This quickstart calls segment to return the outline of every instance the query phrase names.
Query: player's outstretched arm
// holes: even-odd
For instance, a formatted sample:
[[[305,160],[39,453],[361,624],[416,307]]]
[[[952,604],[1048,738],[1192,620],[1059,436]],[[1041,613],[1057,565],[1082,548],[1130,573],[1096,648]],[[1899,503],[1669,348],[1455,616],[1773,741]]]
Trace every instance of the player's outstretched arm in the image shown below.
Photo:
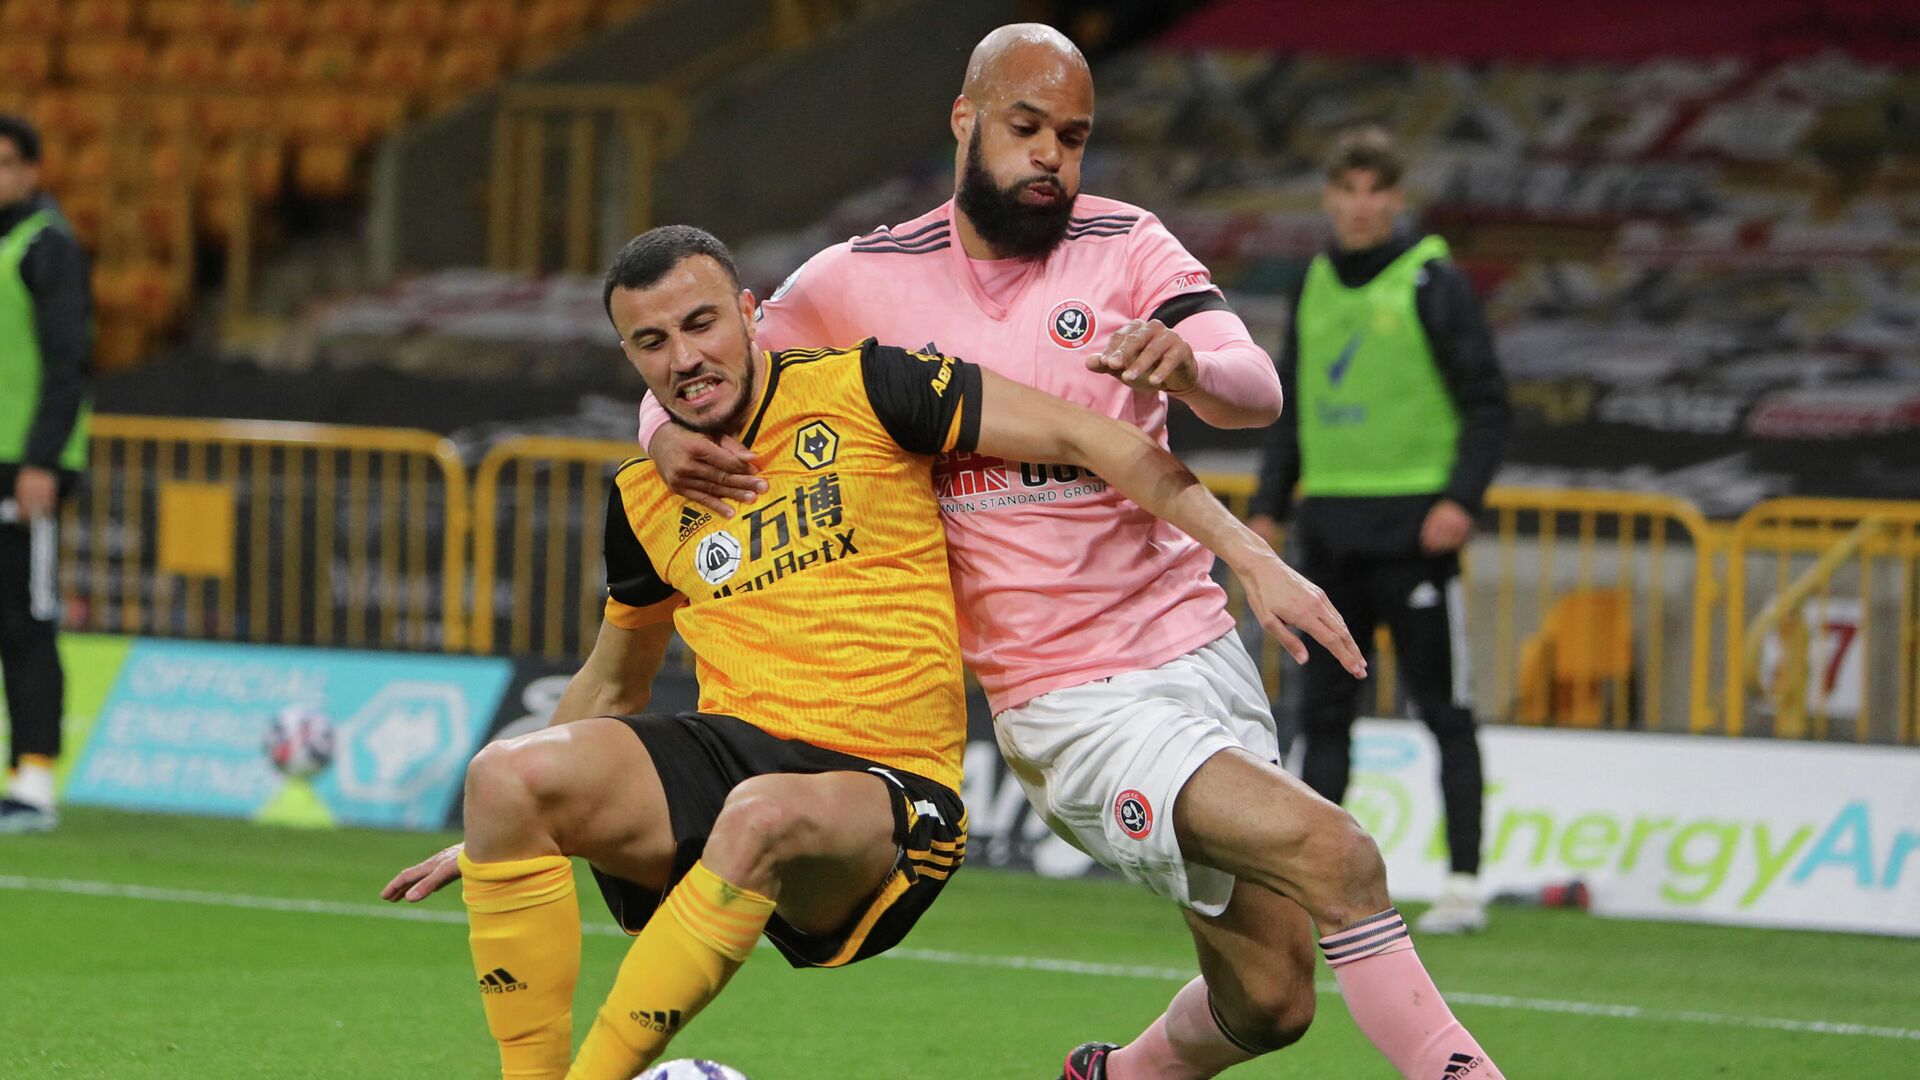
[[[1233,516],[1186,467],[1138,428],[983,371],[977,450],[985,454],[1018,460],[1068,463],[1088,468],[1146,510],[1180,528],[1224,560],[1242,582],[1261,625],[1301,663],[1306,659],[1305,647],[1287,626],[1299,627],[1328,649],[1354,677],[1364,677],[1366,664],[1346,626],[1322,590],[1294,571],[1260,538]]]
[[[661,667],[674,629],[670,620],[627,630],[604,621],[588,660],[569,682],[548,723],[552,726],[594,716],[623,715],[644,711],[650,700],[651,684]],[[463,845],[455,844],[398,873],[381,891],[383,900],[418,902],[459,878],[458,857]]]

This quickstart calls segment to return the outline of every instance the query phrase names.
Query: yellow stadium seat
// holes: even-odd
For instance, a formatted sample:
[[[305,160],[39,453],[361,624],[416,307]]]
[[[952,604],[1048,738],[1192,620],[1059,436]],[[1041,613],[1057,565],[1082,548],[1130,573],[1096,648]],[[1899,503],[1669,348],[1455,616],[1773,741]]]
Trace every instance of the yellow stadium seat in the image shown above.
[[[215,43],[202,36],[194,35],[174,39],[162,48],[156,58],[154,70],[160,80],[171,85],[207,85],[220,82],[225,76],[223,52]]]
[[[327,36],[358,38],[370,36],[378,29],[381,11],[379,5],[370,0],[320,0],[310,18],[310,28],[315,34]]]
[[[102,235],[107,205],[106,193],[100,189],[80,188],[70,185],[53,189],[60,202],[62,212],[72,226],[83,247],[91,251],[97,250]]]
[[[369,60],[365,76],[369,85],[393,90],[412,91],[424,89],[430,82],[431,69],[425,45],[416,40],[390,41],[379,47]]]
[[[96,90],[64,90],[45,93],[37,99],[32,116],[42,131],[77,139],[103,134],[114,126],[118,113],[118,102],[112,93]]]
[[[500,50],[490,40],[458,40],[449,45],[434,67],[432,82],[437,93],[444,97],[465,95],[491,84],[499,79],[501,70]]]
[[[301,0],[254,0],[245,13],[245,26],[247,31],[255,36],[277,38],[283,41],[295,38],[305,32],[309,23],[309,5]]]
[[[135,83],[144,80],[153,65],[145,42],[130,37],[67,40],[62,49],[62,69],[68,79],[80,83],[120,84]]]
[[[293,65],[288,55],[287,43],[283,40],[266,37],[254,37],[241,40],[231,49],[227,58],[227,81],[234,86],[256,91],[269,89],[283,85],[291,79]]]
[[[205,194],[237,194],[237,186],[245,176],[255,203],[277,198],[283,189],[284,153],[278,140],[261,141],[250,149],[241,142],[219,147],[202,157],[197,186]]]
[[[461,0],[453,12],[452,31],[461,37],[490,39],[497,42],[509,41],[521,31],[519,12],[512,0]]]
[[[362,66],[363,50],[353,41],[341,38],[314,40],[301,50],[295,61],[295,70],[298,81],[305,84],[342,85],[359,81]]]
[[[0,83],[21,88],[42,86],[50,82],[51,70],[49,41],[41,38],[15,37],[10,31],[0,42]]]
[[[1581,590],[1562,597],[1551,608],[1541,632],[1522,647],[1516,719],[1522,722],[1584,727],[1606,726],[1617,714],[1632,718],[1636,711],[1631,699],[1633,672],[1630,611],[1623,593],[1613,590]],[[1624,685],[1629,699],[1614,706],[1614,692]]]
[[[355,188],[355,147],[346,141],[327,141],[302,145],[296,150],[294,168],[294,188],[301,194],[310,198],[335,199],[350,194]]]
[[[417,42],[438,41],[446,32],[448,27],[447,6],[439,0],[399,0],[383,8],[381,28],[386,39],[390,41]]]
[[[107,139],[97,137],[68,145],[68,159],[65,171],[67,182],[76,186],[91,187],[104,185],[108,180],[111,172],[112,156]]]
[[[43,137],[42,154],[40,165],[40,182],[43,187],[58,192],[69,187],[71,180],[70,166],[73,159],[74,149],[72,144],[56,137]],[[0,102],[0,113],[10,113],[14,111],[6,107],[5,103]]]
[[[224,142],[245,136],[268,136],[274,133],[278,102],[274,96],[240,93],[214,93],[195,98],[192,108],[194,119],[200,138],[216,142]]]
[[[73,0],[68,6],[66,27],[70,35],[77,37],[119,36],[127,34],[134,25],[134,5],[132,0]]]
[[[147,0],[142,9],[142,22],[148,29],[176,36],[184,36],[204,41],[208,38],[226,35],[240,28],[243,20],[243,8],[226,0]]]
[[[4,7],[0,7],[0,29],[10,39],[18,35],[49,36],[59,31],[62,23],[60,3],[56,0],[5,0]]]

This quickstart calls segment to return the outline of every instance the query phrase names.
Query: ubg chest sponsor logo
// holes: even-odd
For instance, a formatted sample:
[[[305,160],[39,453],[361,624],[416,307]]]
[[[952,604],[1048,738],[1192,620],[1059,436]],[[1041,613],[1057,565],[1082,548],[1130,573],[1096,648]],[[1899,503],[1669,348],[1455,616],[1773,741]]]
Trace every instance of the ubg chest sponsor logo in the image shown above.
[[[945,513],[968,512],[1026,504],[1067,501],[1107,492],[1108,484],[1089,470],[1079,466],[1011,461],[971,452],[942,454],[935,464],[936,495]]]
[[[711,594],[715,598],[763,589],[789,576],[860,553],[856,543],[857,529],[846,523],[846,507],[838,472],[829,472],[792,487],[789,492],[767,502],[757,503],[741,515],[747,532],[744,544],[729,532],[710,533],[695,550],[694,559],[704,581],[720,587]],[[744,581],[735,581],[743,571],[754,573]],[[752,572],[764,560],[770,560],[764,569]]]

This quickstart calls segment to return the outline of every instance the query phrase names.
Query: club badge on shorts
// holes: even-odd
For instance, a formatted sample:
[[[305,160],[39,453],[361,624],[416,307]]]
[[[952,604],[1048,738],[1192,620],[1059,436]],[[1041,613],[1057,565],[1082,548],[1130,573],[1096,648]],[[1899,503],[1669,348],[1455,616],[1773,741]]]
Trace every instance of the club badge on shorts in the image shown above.
[[[1153,812],[1147,798],[1137,790],[1127,789],[1117,795],[1114,804],[1114,812],[1116,820],[1124,832],[1133,839],[1144,840],[1153,829]]]
[[[1091,307],[1082,300],[1070,299],[1060,303],[1053,308],[1047,319],[1048,332],[1053,341],[1062,348],[1077,349],[1084,347],[1092,338],[1095,328],[1095,319]]]

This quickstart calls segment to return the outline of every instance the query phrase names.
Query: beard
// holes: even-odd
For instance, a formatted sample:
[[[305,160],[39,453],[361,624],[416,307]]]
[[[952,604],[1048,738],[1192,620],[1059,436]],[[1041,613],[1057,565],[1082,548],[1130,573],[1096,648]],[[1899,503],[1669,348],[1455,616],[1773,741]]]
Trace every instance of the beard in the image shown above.
[[[750,339],[744,350],[744,374],[740,380],[738,398],[725,413],[711,420],[695,422],[684,417],[670,404],[666,409],[670,420],[682,427],[700,434],[710,436],[734,434],[743,426],[747,411],[753,403],[755,386],[754,344]],[[681,383],[706,374],[704,365]],[[664,404],[669,401],[677,401],[677,394],[670,390],[670,396],[662,400]]]
[[[1025,178],[1006,188],[1000,188],[986,168],[980,145],[981,126],[976,125],[969,141],[964,171],[955,198],[957,207],[965,214],[979,235],[1004,257],[1023,258],[1047,255],[1064,240],[1078,194],[1067,194],[1055,177],[1037,176]],[[1019,201],[1020,190],[1038,180],[1053,181],[1063,196],[1052,206],[1030,206]]]

